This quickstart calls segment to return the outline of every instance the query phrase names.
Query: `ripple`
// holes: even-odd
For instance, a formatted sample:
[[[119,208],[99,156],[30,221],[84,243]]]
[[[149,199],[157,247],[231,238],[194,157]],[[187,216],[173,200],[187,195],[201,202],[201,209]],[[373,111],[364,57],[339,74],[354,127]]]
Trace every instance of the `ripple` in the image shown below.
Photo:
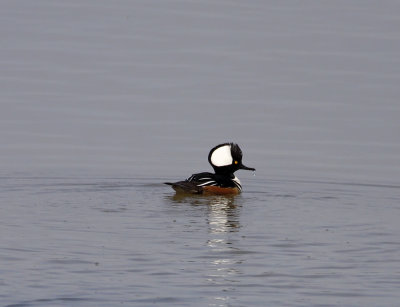
[[[85,298],[73,297],[61,297],[59,298],[50,298],[31,300],[13,304],[5,305],[5,307],[23,307],[36,306],[40,306],[44,304],[48,304],[50,303],[54,304],[65,303],[69,303],[90,302],[98,302],[98,300],[89,299]]]

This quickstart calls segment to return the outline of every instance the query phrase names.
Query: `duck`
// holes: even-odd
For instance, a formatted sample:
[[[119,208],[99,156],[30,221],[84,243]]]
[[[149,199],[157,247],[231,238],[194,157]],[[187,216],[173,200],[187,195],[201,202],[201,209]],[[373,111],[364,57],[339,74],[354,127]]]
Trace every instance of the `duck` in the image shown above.
[[[186,180],[174,182],[165,182],[166,185],[170,185],[178,193],[214,195],[232,195],[242,193],[242,186],[240,181],[234,173],[239,170],[246,170],[255,171],[255,168],[245,166],[242,162],[242,151],[238,144],[232,142],[219,144],[211,149],[208,156],[208,161],[211,165],[215,173],[208,172],[204,172],[193,174],[188,178]]]

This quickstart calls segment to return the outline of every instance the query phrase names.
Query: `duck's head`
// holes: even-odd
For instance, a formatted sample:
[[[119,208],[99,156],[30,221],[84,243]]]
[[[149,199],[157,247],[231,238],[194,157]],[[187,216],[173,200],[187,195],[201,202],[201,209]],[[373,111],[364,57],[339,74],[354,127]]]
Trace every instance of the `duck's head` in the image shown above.
[[[237,144],[233,143],[223,143],[212,148],[208,156],[208,160],[214,169],[215,173],[220,174],[232,174],[236,171],[240,169],[249,170],[255,171],[255,169],[246,166],[242,164],[242,152],[240,148]]]

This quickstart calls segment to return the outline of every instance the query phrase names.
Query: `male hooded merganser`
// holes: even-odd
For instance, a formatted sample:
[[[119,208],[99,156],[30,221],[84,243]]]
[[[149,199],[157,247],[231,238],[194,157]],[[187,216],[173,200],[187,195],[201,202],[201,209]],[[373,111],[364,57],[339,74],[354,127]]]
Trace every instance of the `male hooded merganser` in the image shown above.
[[[165,184],[171,185],[175,192],[197,194],[237,194],[241,192],[242,188],[239,179],[234,174],[234,172],[240,169],[256,171],[254,168],[247,167],[242,164],[242,152],[239,146],[234,143],[223,143],[212,148],[208,156],[208,160],[215,172],[215,174],[207,172],[194,174],[184,181],[180,181],[173,183],[166,182]]]

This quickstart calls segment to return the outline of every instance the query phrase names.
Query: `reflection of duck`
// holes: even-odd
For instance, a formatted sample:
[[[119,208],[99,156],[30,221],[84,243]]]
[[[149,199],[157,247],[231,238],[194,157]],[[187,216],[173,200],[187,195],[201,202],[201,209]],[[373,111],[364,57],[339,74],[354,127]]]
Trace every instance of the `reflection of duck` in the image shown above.
[[[208,227],[208,233],[205,244],[209,248],[204,258],[202,258],[204,269],[205,283],[216,287],[216,294],[209,297],[210,301],[209,306],[227,306],[231,299],[229,288],[234,290],[239,281],[239,277],[242,273],[240,267],[245,260],[243,258],[239,248],[235,245],[240,227],[240,222],[239,220],[242,197],[237,195],[197,195],[178,193],[174,195],[168,195],[167,199],[173,203],[178,203],[180,207],[184,205],[192,206],[192,208],[200,208],[205,214]]]
[[[208,219],[209,224],[211,233],[228,232],[238,231],[239,226],[238,209],[234,202],[234,197],[232,196],[229,197],[225,196],[214,196],[210,201]]]
[[[238,284],[241,273],[240,266],[244,261],[240,254],[237,254],[238,248],[235,243],[237,235],[234,233],[240,230],[239,215],[239,207],[236,202],[242,198],[232,196],[228,197],[220,196],[214,196],[208,207],[208,214],[209,236],[207,243],[209,249],[207,270],[205,275],[207,284],[210,284],[219,289],[211,299],[209,306],[228,306],[231,300],[231,291],[235,293],[235,285]]]
[[[175,203],[188,203],[194,206],[205,206],[208,213],[207,221],[210,226],[210,233],[227,232],[235,232],[239,227],[239,218],[237,200],[236,195],[209,195],[205,196],[201,195],[196,195],[181,193],[177,193],[166,197],[166,198]]]
[[[239,146],[233,143],[224,143],[212,148],[207,159],[214,169],[215,174],[207,172],[194,174],[186,180],[173,183],[167,182],[166,184],[171,185],[174,190],[179,193],[202,194],[212,194],[216,195],[235,194],[240,193],[242,189],[240,181],[233,173],[240,169],[256,171],[254,170],[256,169],[247,167],[242,164],[242,152]]]

